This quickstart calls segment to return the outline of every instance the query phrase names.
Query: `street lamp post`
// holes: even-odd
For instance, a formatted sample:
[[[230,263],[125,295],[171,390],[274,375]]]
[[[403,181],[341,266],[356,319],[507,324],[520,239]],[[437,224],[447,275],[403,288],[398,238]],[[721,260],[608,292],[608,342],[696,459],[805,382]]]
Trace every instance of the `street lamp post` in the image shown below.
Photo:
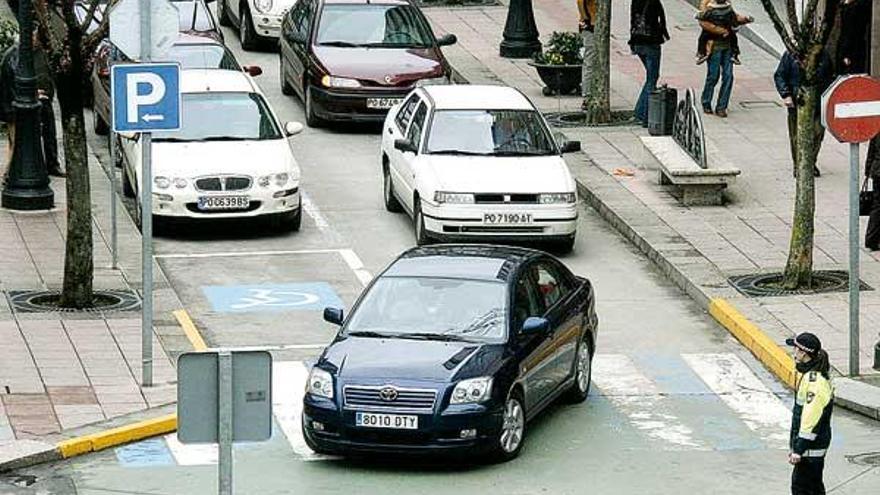
[[[502,41],[500,45],[500,56],[507,58],[530,58],[537,52],[541,50],[541,44],[538,38],[539,34],[536,26],[532,4],[532,0],[511,0],[509,7]]]
[[[13,149],[7,180],[2,193],[2,207],[16,210],[42,210],[51,209],[54,205],[54,194],[49,185],[49,179],[41,148],[39,111],[40,103],[37,99],[37,90],[33,54],[33,7],[32,0],[19,0],[18,13],[20,39],[18,62],[15,79],[15,98],[13,102],[15,124]]]

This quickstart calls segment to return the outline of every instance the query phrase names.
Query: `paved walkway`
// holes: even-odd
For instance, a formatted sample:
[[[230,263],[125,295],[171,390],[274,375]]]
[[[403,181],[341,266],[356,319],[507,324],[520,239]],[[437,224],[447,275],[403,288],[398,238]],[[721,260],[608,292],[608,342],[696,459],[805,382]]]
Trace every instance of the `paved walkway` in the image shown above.
[[[65,180],[53,178],[51,185],[55,193],[55,209],[47,212],[15,212],[0,208],[0,461],[7,453],[16,451],[16,441],[35,439],[51,443],[71,429],[172,403],[176,400],[176,373],[165,349],[186,349],[180,329],[160,318],[157,327],[158,338],[154,335],[154,387],[141,388],[141,336],[139,312],[99,313],[28,313],[12,310],[7,297],[11,290],[58,290],[62,285],[66,226]],[[95,289],[118,289],[140,292],[140,235],[119,202],[119,223],[120,269],[111,269],[109,199],[110,195],[109,178],[93,157],[90,166],[93,207]],[[175,299],[168,296],[169,289],[161,274],[157,274],[157,315],[170,317],[170,310],[178,307]],[[4,136],[0,159],[7,160]]]
[[[570,166],[595,202],[605,208],[605,217],[619,219],[618,228],[631,230],[640,247],[657,260],[662,260],[669,274],[682,277],[680,284],[696,297],[725,297],[779,343],[794,333],[809,330],[821,336],[837,369],[847,370],[848,342],[847,293],[755,299],[743,297],[726,283],[727,276],[783,269],[787,256],[794,195],[784,110],[779,104],[771,78],[777,62],[771,54],[742,39],[743,65],[736,67],[736,82],[728,120],[705,116],[704,121],[711,146],[744,171],[742,176],[730,190],[731,203],[725,207],[682,207],[657,180],[657,163],[643,150],[639,137],[647,134],[641,127],[571,128],[562,130],[570,137],[582,140],[586,156],[569,155]],[[579,97],[549,98],[541,96],[541,84],[526,61],[501,59],[497,53],[506,14],[506,6],[486,8],[439,8],[426,10],[437,31],[456,33],[460,43],[445,51],[454,67],[472,83],[502,82],[520,88],[545,111],[578,108]],[[815,269],[847,269],[848,156],[846,147],[827,137],[819,159],[823,175],[817,181]],[[692,58],[699,29],[693,18],[695,10],[686,0],[666,0],[665,4],[672,41],[665,43],[660,81],[674,87],[701,90],[706,66],[695,66]],[[645,73],[626,45],[628,37],[629,2],[614,2],[612,29],[612,107],[625,110],[633,106]],[[544,0],[534,3],[537,24],[543,41],[554,31],[576,30],[577,14],[574,0]],[[873,348],[880,329],[880,291],[862,292],[861,321],[861,373],[872,374]],[[871,286],[880,290],[880,252],[862,251],[861,278]],[[738,10],[766,19],[758,3],[739,3]]]

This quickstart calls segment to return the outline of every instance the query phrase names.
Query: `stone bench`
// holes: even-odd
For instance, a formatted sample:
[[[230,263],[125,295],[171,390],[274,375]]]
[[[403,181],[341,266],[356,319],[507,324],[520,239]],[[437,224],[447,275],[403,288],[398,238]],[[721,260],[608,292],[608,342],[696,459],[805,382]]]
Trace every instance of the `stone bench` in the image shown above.
[[[741,170],[719,159],[715,150],[707,150],[707,155],[711,158],[709,167],[704,169],[670,136],[644,136],[640,138],[645,148],[656,160],[660,164],[659,184],[675,186],[674,193],[682,205],[687,206],[698,205],[703,206],[722,205],[724,201],[723,192],[729,184],[734,183]]]

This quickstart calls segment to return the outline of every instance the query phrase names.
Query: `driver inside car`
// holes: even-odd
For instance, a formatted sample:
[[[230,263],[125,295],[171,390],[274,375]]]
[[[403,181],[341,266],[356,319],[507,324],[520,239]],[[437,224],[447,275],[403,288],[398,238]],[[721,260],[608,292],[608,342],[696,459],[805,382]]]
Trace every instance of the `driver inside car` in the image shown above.
[[[528,149],[533,147],[532,137],[525,126],[521,125],[514,119],[501,115],[496,120],[492,127],[493,138],[495,143],[495,150],[507,150]]]

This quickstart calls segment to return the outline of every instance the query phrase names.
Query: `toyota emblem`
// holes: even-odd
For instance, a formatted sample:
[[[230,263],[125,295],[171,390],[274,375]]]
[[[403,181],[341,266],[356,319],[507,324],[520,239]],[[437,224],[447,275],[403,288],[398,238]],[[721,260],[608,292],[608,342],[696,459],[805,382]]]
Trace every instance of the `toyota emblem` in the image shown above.
[[[381,389],[379,393],[381,400],[388,402],[394,402],[398,397],[398,392],[395,388],[391,387],[386,387]]]
[[[385,83],[387,84],[391,84],[393,80],[393,77],[390,75],[386,75],[384,78]]]

